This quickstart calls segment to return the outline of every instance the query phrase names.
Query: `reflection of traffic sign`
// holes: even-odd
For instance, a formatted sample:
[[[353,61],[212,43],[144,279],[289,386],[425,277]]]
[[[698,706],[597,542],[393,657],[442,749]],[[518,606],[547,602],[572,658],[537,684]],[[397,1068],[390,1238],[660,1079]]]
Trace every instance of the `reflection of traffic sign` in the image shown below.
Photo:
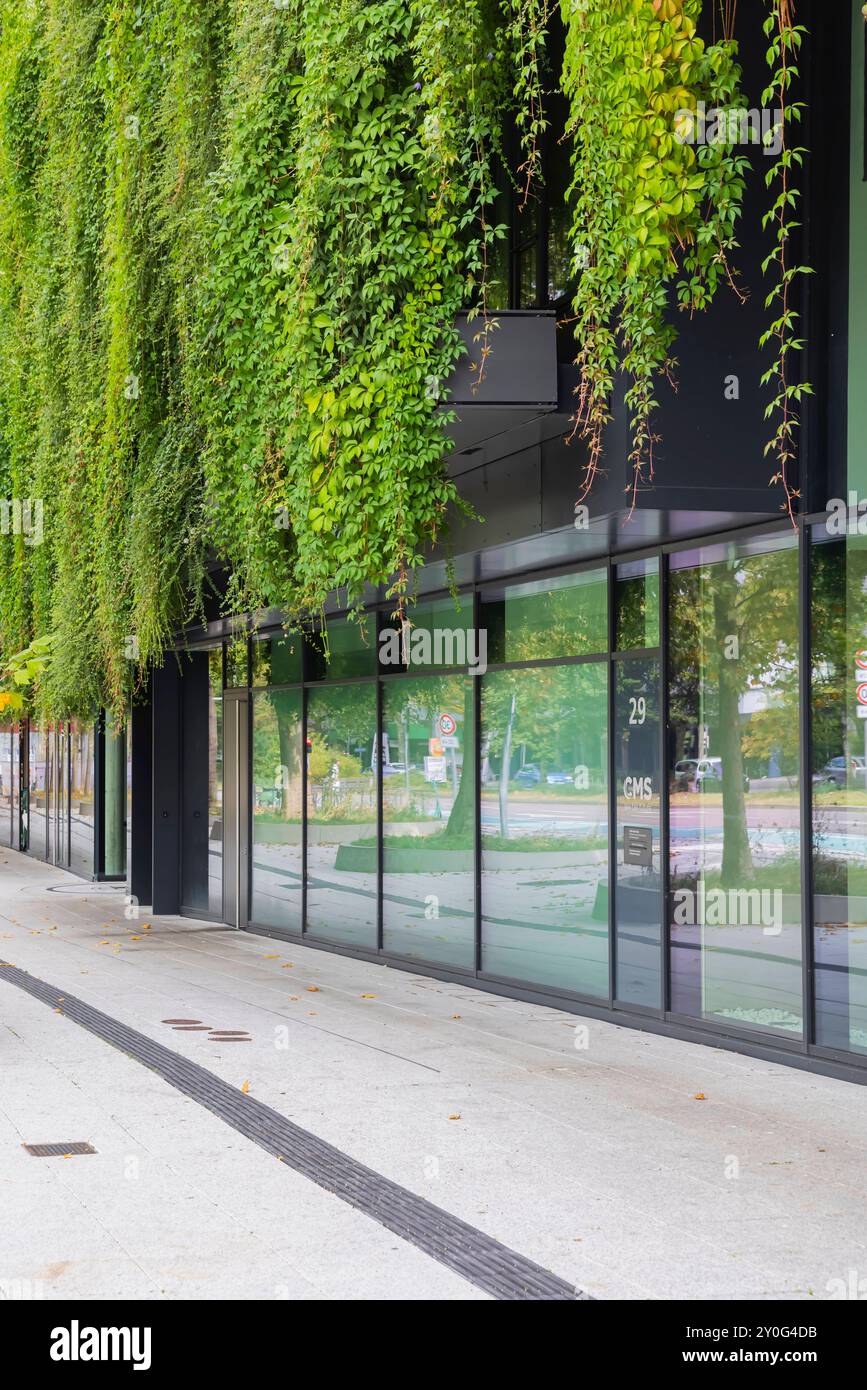
[[[429,754],[434,757],[442,757],[443,745],[441,739],[437,738],[431,738],[429,741]]]
[[[867,650],[858,650],[855,655],[855,666],[862,670],[867,671]]]
[[[438,723],[441,734],[448,737],[455,734],[457,725],[454,717],[446,712],[439,715]]]
[[[444,735],[439,741],[443,749],[457,749],[459,746],[459,740],[457,736],[448,736]]]
[[[857,686],[856,693],[856,697],[860,705],[867,705],[867,683],[862,683]]]
[[[445,758],[426,756],[424,759],[424,771],[425,779],[430,782],[445,782],[447,778],[446,763]]]

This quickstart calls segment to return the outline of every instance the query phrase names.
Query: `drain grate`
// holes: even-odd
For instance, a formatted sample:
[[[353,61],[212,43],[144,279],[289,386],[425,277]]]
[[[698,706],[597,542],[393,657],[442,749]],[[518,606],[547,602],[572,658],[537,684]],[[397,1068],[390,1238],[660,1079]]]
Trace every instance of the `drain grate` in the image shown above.
[[[63,998],[63,1015],[154,1071],[169,1083],[295,1171],[368,1216],[498,1300],[588,1300],[590,1296],[576,1290],[574,1286],[448,1212],[377,1173],[249,1095],[243,1093],[204,1068],[80,1000],[6,962],[0,980],[15,985],[55,1009]]]
[[[95,1154],[96,1150],[92,1145],[86,1142],[77,1141],[69,1143],[28,1144],[21,1145],[32,1157],[62,1157]]]

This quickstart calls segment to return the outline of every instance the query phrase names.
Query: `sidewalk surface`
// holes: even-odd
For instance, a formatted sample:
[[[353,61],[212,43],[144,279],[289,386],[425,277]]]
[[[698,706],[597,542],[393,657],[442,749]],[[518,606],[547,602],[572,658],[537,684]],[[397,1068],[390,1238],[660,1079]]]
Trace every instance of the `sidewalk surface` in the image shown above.
[[[820,1298],[867,1275],[865,1180],[867,1088],[615,1026],[267,938],[186,920],[148,917],[126,922],[119,885],[90,885],[4,850],[0,854],[0,958],[79,998],[218,1075],[362,1163],[441,1207],[597,1298]],[[0,1297],[146,1298],[485,1299],[481,1289],[269,1155],[147,1068],[9,982],[0,968]],[[22,1144],[89,1141],[96,1155],[32,1158]],[[234,1043],[164,1022],[183,1018],[250,1036]]]

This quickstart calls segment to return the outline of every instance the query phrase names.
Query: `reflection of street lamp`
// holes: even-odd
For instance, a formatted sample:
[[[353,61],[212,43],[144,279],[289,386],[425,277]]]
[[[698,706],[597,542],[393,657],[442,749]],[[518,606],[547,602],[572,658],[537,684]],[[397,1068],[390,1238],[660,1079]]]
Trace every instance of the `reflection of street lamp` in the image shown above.
[[[504,839],[508,837],[508,790],[510,769],[512,734],[516,709],[516,696],[513,691],[508,722],[504,737],[500,777],[499,796],[500,827],[501,835]]]

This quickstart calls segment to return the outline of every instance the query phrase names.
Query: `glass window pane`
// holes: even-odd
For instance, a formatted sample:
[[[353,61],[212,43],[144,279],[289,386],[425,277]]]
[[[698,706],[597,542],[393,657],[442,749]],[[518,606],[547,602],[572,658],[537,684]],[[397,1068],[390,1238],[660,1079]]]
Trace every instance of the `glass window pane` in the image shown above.
[[[658,647],[659,639],[659,560],[655,558],[619,565],[617,571],[615,585],[616,648],[620,651]]]
[[[603,653],[608,651],[607,571],[602,568],[575,574],[488,590],[483,593],[480,622],[487,635],[488,660],[495,663]]]
[[[253,793],[252,816],[252,872],[251,921],[259,925],[300,932],[302,920],[303,849],[302,844],[302,691],[256,692],[252,704],[253,737],[252,760]]]
[[[192,650],[182,657],[182,837],[182,904],[185,909],[222,918],[223,778],[223,705],[222,648]]]
[[[607,664],[585,664],[493,673],[483,678],[481,742],[483,969],[489,973],[597,997],[609,997],[608,944]]]
[[[615,887],[616,999],[659,1009],[662,1004],[662,908],[660,866],[660,781],[659,660],[653,656],[620,659],[615,665],[615,744],[617,841],[617,875]]]
[[[105,752],[104,800],[104,872],[108,875],[119,876],[124,874],[126,869],[125,854],[126,839],[125,834],[124,815],[126,800],[126,773],[125,732],[123,727],[115,727],[111,715],[107,715],[104,744]]]
[[[376,674],[376,637],[375,618],[368,614],[363,625],[344,619],[328,621],[325,633],[312,636],[308,639],[309,680],[343,679]]]
[[[672,559],[669,623],[671,636],[670,742],[672,938],[672,1005],[675,1012],[791,1036],[802,1032],[802,972],[800,888],[798,562],[796,538],[787,533],[747,545],[726,544]]]
[[[27,802],[28,812],[28,830],[27,853],[42,860],[47,859],[48,830],[48,732],[45,728],[31,725],[29,729],[29,781]],[[92,872],[92,863],[88,873]]]
[[[307,915],[306,930],[334,941],[375,947],[377,934],[377,873],[368,851],[377,838],[377,793],[374,752],[376,729],[376,686],[372,683],[314,688],[308,692]]]
[[[227,688],[245,688],[248,684],[248,654],[246,637],[240,637],[236,640],[226,643],[225,684]]]
[[[92,876],[94,865],[94,730],[92,725],[84,725],[74,720],[71,725],[71,781],[70,794],[71,836],[71,866],[75,872],[88,877]]]
[[[484,630],[477,634],[473,622],[473,600],[471,594],[419,603],[408,608],[406,624],[402,632],[397,620],[386,614],[381,621],[378,642],[378,661],[382,674],[404,670],[419,673],[451,668],[485,668],[487,661],[487,634]]]
[[[820,532],[812,553],[812,829],[816,1024],[816,1041],[822,1046],[867,1054],[867,717],[858,692],[867,688],[867,537],[829,538]]]
[[[393,953],[470,968],[474,965],[474,904],[475,798],[472,676],[396,680],[383,684],[384,947]]]
[[[17,740],[10,725],[0,727],[0,845],[17,848],[17,844],[13,837],[12,807],[13,803],[13,757],[16,750]]]
[[[252,642],[252,683],[254,687],[300,683],[303,678],[303,640],[300,634],[265,637]]]

